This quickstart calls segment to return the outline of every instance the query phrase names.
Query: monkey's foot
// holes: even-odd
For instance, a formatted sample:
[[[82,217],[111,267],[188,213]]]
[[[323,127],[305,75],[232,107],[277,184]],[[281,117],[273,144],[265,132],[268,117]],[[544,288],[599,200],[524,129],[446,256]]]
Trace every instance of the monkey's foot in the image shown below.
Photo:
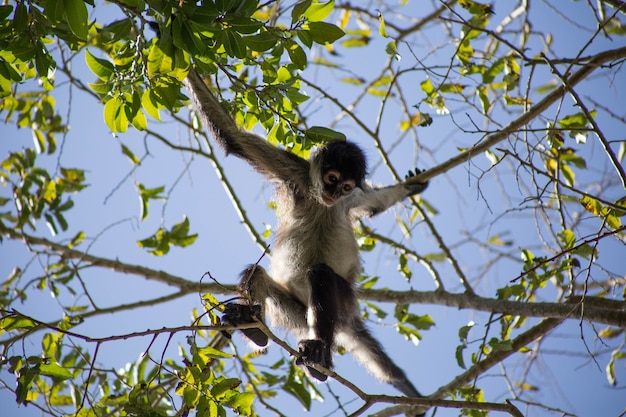
[[[262,322],[261,309],[259,305],[254,305],[252,306],[245,304],[230,303],[225,306],[225,310],[222,319],[222,324],[226,325],[235,326],[252,323],[256,322],[255,318]],[[268,336],[259,329],[257,328],[249,328],[247,329],[241,329],[245,336],[258,346],[263,347],[268,344]],[[222,334],[230,339],[230,334],[224,331]]]
[[[299,342],[299,351],[300,355],[296,360],[296,365],[302,365],[306,367],[306,369],[310,376],[322,382],[327,380],[327,376],[315,369],[312,365],[320,365],[328,369],[332,369],[332,358],[330,348],[320,340],[303,340]]]

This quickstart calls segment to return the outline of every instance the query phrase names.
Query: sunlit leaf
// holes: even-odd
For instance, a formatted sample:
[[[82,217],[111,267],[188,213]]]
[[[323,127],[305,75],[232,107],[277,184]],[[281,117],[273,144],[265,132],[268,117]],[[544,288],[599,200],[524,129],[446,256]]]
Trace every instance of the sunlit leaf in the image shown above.
[[[386,30],[384,17],[382,13],[380,12],[378,13],[379,27],[379,33],[382,37],[386,38],[390,37],[389,36]]]
[[[44,363],[40,365],[39,370],[42,375],[44,375],[64,380],[73,378],[73,374],[67,369],[55,362],[51,363]]]
[[[325,19],[331,13],[334,8],[335,1],[332,0],[326,3],[314,3],[309,6],[304,13],[304,17],[311,22],[319,22]]]
[[[104,81],[108,81],[113,76],[114,72],[114,65],[109,61],[104,59],[98,58],[91,54],[89,50],[86,50],[85,57],[87,64],[93,73],[99,78]]]

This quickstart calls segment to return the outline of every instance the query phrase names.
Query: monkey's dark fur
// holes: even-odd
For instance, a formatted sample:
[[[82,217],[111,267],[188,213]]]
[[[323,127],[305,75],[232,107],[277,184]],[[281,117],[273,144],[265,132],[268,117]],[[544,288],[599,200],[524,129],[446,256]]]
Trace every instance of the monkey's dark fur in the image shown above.
[[[290,329],[298,336],[300,355],[295,363],[305,366],[313,377],[324,381],[327,377],[312,367],[318,364],[329,369],[333,366],[331,350],[338,344],[342,346],[379,379],[392,385],[408,397],[422,397],[404,373],[387,355],[380,344],[369,332],[360,318],[354,284],[361,267],[358,247],[353,230],[353,221],[360,217],[378,214],[408,196],[418,194],[426,188],[427,183],[408,185],[403,184],[374,188],[365,181],[366,163],[362,150],[353,143],[340,141],[327,143],[308,161],[275,147],[257,135],[241,130],[207,87],[193,68],[185,82],[197,112],[212,135],[225,152],[244,159],[259,172],[275,183],[277,193],[278,221],[277,233],[271,256],[271,276],[260,266],[253,266],[242,273],[241,287],[257,305],[231,304],[226,309],[225,322],[236,325],[250,322],[255,314],[262,319],[268,315],[274,324]],[[262,346],[267,344],[267,336],[257,329],[248,329],[243,332],[256,344]]]

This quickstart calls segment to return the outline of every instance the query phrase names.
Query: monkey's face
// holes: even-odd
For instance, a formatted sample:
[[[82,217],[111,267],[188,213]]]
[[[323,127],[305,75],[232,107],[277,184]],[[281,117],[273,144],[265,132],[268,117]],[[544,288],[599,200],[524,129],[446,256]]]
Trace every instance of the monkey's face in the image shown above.
[[[321,197],[322,202],[327,206],[332,206],[341,198],[350,195],[356,186],[356,182],[355,180],[344,175],[338,170],[334,169],[329,169],[324,171],[322,176],[323,186]]]

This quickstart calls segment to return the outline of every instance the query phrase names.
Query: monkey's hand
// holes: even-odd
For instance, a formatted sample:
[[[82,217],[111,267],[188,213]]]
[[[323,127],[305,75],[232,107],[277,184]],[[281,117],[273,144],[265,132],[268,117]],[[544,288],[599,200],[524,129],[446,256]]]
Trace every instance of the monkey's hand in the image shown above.
[[[299,342],[299,351],[300,355],[296,360],[296,365],[305,365],[310,376],[320,381],[326,381],[327,377],[326,375],[316,370],[312,365],[320,365],[328,369],[332,369],[332,357],[330,349],[322,340],[303,340]]]
[[[251,306],[247,304],[228,303],[230,304],[226,304],[224,313],[222,317],[222,324],[232,326],[237,326],[243,324],[247,324],[256,322],[255,318],[262,322],[261,305],[255,305]],[[248,328],[246,329],[241,329],[245,336],[258,346],[263,347],[268,344],[268,336],[261,330],[257,328]],[[224,331],[222,333],[223,335],[230,339],[230,334]]]
[[[425,171],[417,168],[413,171],[409,170],[405,178],[405,186],[407,189],[407,197],[418,194],[422,192],[427,188],[429,183],[428,181],[421,183],[415,183],[407,184],[406,181],[413,177],[414,177]]]

